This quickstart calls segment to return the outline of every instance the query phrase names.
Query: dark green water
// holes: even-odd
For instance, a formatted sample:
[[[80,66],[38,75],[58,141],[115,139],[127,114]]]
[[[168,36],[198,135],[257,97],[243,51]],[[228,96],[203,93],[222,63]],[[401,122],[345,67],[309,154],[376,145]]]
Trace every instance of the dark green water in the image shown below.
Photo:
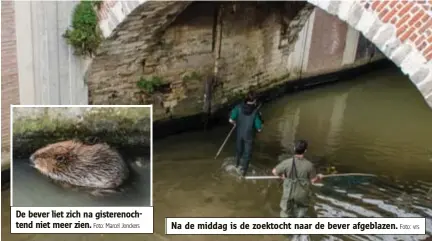
[[[394,68],[372,73],[338,84],[287,96],[263,106],[262,110],[265,120],[264,131],[258,136],[254,154],[253,164],[267,170],[275,166],[279,155],[289,152],[293,139],[307,139],[310,144],[308,155],[320,165],[334,166],[339,172],[359,172],[375,174],[380,177],[368,184],[352,187],[336,186],[315,188],[314,204],[309,214],[318,217],[428,217],[426,225],[428,235],[432,233],[432,113],[408,78]],[[276,217],[279,212],[280,187],[276,181],[241,182],[221,171],[222,159],[234,154],[234,137],[228,143],[218,159],[213,158],[231,126],[226,125],[207,132],[186,133],[154,142],[154,178],[155,235],[9,235],[9,196],[7,192],[2,193],[2,237],[9,241],[30,240],[38,241],[99,240],[165,240],[218,240],[259,240],[268,241],[287,240],[281,236],[164,236],[164,217]],[[334,237],[312,236],[311,240],[423,240],[427,235],[411,236],[376,236],[342,236]]]

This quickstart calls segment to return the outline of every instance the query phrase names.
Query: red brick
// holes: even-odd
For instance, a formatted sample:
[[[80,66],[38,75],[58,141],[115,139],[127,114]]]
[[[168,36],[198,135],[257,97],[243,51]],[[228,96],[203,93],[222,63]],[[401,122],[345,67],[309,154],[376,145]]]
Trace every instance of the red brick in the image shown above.
[[[407,31],[400,36],[400,39],[403,43],[409,36],[410,38],[410,36],[415,30],[415,28],[414,27],[410,27]]]
[[[397,17],[393,17],[390,22],[391,24],[395,24],[397,22],[398,18]]]
[[[371,6],[373,10],[376,10],[380,2],[378,1],[374,1]]]
[[[426,38],[423,36],[421,36],[415,41],[415,45],[418,47]]]
[[[381,19],[390,11],[388,9],[384,9],[382,10],[381,10],[379,14],[379,18]]]
[[[398,2],[399,1],[390,1],[389,7],[392,8],[396,7],[395,6]]]
[[[409,2],[405,4],[403,5],[405,5],[399,12],[399,16],[402,16],[409,12],[409,11],[414,4],[413,2]]]
[[[424,55],[432,54],[432,45],[429,46],[423,51]]]
[[[392,17],[396,14],[397,10],[396,9],[392,9],[387,15],[386,14],[382,20],[383,22],[387,23],[390,19]]]
[[[407,30],[407,26],[405,25],[402,26],[397,28],[397,30],[396,34],[398,37],[402,34]]]
[[[411,10],[412,15],[413,14],[417,13],[420,9],[418,6],[414,6]]]
[[[396,24],[396,26],[395,24],[396,28],[398,28],[404,24],[410,17],[409,15],[406,15],[401,18],[399,20]]]
[[[400,2],[399,1],[395,7],[398,11],[399,10],[404,6],[404,4]]]
[[[414,25],[416,22],[420,20],[424,13],[422,12],[420,12],[415,15],[414,16],[408,23],[410,25]]]
[[[429,19],[428,21],[423,24],[423,25],[419,30],[419,32],[423,32],[427,30],[425,29],[429,29],[432,28],[432,19]]]
[[[426,22],[430,17],[427,13],[421,20],[421,21]]]
[[[432,59],[432,53],[428,54],[430,55],[425,56],[425,57],[427,61],[431,61]]]
[[[379,12],[389,3],[386,1],[384,1],[382,2],[381,3],[377,8],[376,11]]]
[[[419,51],[421,51],[427,47],[428,45],[429,44],[425,41],[424,41],[417,47]]]
[[[414,26],[415,26],[417,29],[421,27],[422,23],[423,22],[420,21],[416,22]]]
[[[411,34],[411,36],[409,38],[410,41],[415,42],[415,41],[418,37],[419,36],[415,33]]]

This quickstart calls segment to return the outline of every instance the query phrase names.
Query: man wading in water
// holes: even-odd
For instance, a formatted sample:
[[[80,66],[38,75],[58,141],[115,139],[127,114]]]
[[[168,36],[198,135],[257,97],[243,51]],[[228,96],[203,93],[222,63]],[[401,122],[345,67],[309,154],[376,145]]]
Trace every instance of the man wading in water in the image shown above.
[[[257,98],[253,92],[249,92],[244,102],[236,106],[231,112],[229,122],[237,127],[236,154],[236,167],[239,173],[243,176],[245,176],[247,172],[252,153],[253,142],[255,137],[256,131],[261,132],[263,122],[261,116],[259,112],[259,106],[257,106]]]
[[[294,157],[285,160],[278,164],[272,171],[273,175],[279,176],[284,179],[283,188],[283,192],[280,204],[281,210],[280,217],[285,218],[292,217],[301,218],[305,216],[308,210],[309,205],[310,187],[311,182],[314,183],[318,182],[322,176],[321,174],[317,174],[313,165],[310,161],[304,158],[304,154],[309,146],[306,140],[300,140],[295,143],[295,153]]]

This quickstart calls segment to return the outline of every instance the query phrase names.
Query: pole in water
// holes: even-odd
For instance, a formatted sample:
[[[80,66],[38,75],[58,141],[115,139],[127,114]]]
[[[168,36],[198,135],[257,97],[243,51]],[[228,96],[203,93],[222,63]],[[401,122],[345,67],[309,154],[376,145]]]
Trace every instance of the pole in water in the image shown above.
[[[214,159],[216,159],[219,155],[227,141],[236,127],[236,125],[234,125],[225,139],[223,143],[219,149]],[[257,108],[256,110],[259,111],[259,110],[262,105],[261,103]]]
[[[281,179],[281,177],[277,176],[246,176],[243,178],[252,180],[263,179],[267,180],[270,179]]]
[[[334,174],[322,175],[322,178],[334,177],[343,176],[364,176],[373,177],[377,176],[372,174],[358,173],[342,173],[340,174]],[[277,179],[281,179],[281,177],[277,176],[246,176],[243,178],[251,180],[255,180],[262,179],[260,180]]]
[[[219,149],[214,159],[216,159],[219,155],[227,141],[231,135],[236,126],[234,125],[228,134],[223,143]]]

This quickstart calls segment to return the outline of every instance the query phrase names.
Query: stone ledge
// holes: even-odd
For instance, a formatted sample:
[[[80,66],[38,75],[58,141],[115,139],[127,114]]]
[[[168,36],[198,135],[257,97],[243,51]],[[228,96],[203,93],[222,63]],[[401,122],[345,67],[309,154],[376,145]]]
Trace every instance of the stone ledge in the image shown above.
[[[345,68],[339,71],[320,74],[309,76],[304,76],[300,79],[294,79],[284,82],[283,84],[275,85],[264,91],[258,91],[260,96],[260,100],[265,103],[276,99],[287,94],[298,92],[302,90],[316,88],[348,79],[366,72],[389,67],[394,65],[392,62],[385,58],[383,59],[377,59],[369,63],[350,65],[345,66]],[[157,139],[166,137],[170,135],[177,134],[187,131],[198,130],[205,130],[204,120],[209,117],[202,113],[195,115],[172,119],[167,119],[155,121],[153,125],[154,134],[152,138]],[[214,126],[223,125],[227,125],[227,115],[233,106],[240,101],[238,98],[234,98],[227,101],[225,104],[218,106],[209,118],[207,128],[211,128]]]
[[[134,146],[149,147],[151,143],[150,136],[151,128],[150,117],[150,108],[139,108],[133,107],[129,108],[117,107],[86,108],[72,107],[44,108],[20,107],[14,109],[13,138],[13,152],[14,158],[19,157],[26,158],[37,149],[47,144],[69,139],[76,139],[82,141],[102,141],[119,148],[125,148]]]

